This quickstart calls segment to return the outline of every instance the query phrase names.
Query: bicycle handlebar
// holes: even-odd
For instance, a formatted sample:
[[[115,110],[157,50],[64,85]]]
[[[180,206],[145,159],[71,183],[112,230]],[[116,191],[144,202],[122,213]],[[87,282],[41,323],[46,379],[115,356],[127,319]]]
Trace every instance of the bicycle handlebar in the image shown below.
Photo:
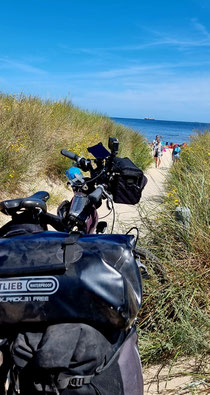
[[[77,166],[83,170],[84,171],[90,171],[92,169],[91,160],[92,159],[86,159],[83,157],[81,157],[74,153],[65,149],[62,149],[61,152],[61,154],[67,157],[72,160],[75,160],[77,164]]]
[[[41,213],[40,215],[42,222],[43,223],[47,225],[51,225],[52,227],[58,231],[63,232],[67,231],[62,219],[58,216],[50,213],[45,212],[47,213]]]
[[[102,197],[103,192],[104,190],[103,186],[99,185],[92,193],[88,195],[88,197],[89,201],[95,205],[95,204],[99,203]]]
[[[80,160],[80,157],[76,154],[72,152],[65,149],[62,149],[61,152],[61,154],[69,158],[70,159],[78,161],[79,158]]]

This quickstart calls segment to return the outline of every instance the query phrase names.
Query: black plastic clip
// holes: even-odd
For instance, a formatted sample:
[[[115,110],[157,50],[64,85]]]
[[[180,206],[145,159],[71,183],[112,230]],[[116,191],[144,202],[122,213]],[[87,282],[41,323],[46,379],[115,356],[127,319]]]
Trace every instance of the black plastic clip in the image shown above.
[[[73,388],[79,388],[83,386],[85,384],[90,384],[91,380],[94,376],[95,375],[91,375],[89,376],[71,376],[69,380],[69,384],[68,387]]]

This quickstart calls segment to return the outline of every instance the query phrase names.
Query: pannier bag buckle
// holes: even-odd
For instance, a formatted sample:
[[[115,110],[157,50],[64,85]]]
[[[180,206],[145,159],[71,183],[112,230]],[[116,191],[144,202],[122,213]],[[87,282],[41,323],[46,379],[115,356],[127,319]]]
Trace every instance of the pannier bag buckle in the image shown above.
[[[69,380],[69,384],[68,387],[76,388],[80,388],[81,387],[85,384],[90,384],[91,380],[94,376],[95,375],[91,375],[89,376],[71,376]]]

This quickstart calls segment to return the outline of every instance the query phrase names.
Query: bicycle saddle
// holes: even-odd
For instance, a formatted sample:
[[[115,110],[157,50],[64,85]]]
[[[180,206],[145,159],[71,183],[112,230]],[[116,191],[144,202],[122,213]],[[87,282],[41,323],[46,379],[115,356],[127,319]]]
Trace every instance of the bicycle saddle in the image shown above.
[[[7,200],[0,202],[0,211],[5,214],[8,215],[12,215],[21,210],[22,209],[32,209],[39,208],[43,210],[46,214],[47,210],[46,201],[48,200],[50,196],[48,192],[44,191],[40,191],[28,197],[24,198],[20,198],[9,200]]]

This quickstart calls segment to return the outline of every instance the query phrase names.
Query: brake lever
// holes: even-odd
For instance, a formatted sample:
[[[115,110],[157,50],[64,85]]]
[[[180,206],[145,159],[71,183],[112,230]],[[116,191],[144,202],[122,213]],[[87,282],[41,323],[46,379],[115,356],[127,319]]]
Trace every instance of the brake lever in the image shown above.
[[[106,202],[107,209],[110,211],[112,210],[111,201],[110,199],[107,199]]]
[[[106,202],[107,207],[109,211],[111,211],[113,207],[113,199],[112,195],[108,193],[105,189],[103,185],[99,185],[101,188],[103,192],[103,195],[102,196],[107,199]]]

